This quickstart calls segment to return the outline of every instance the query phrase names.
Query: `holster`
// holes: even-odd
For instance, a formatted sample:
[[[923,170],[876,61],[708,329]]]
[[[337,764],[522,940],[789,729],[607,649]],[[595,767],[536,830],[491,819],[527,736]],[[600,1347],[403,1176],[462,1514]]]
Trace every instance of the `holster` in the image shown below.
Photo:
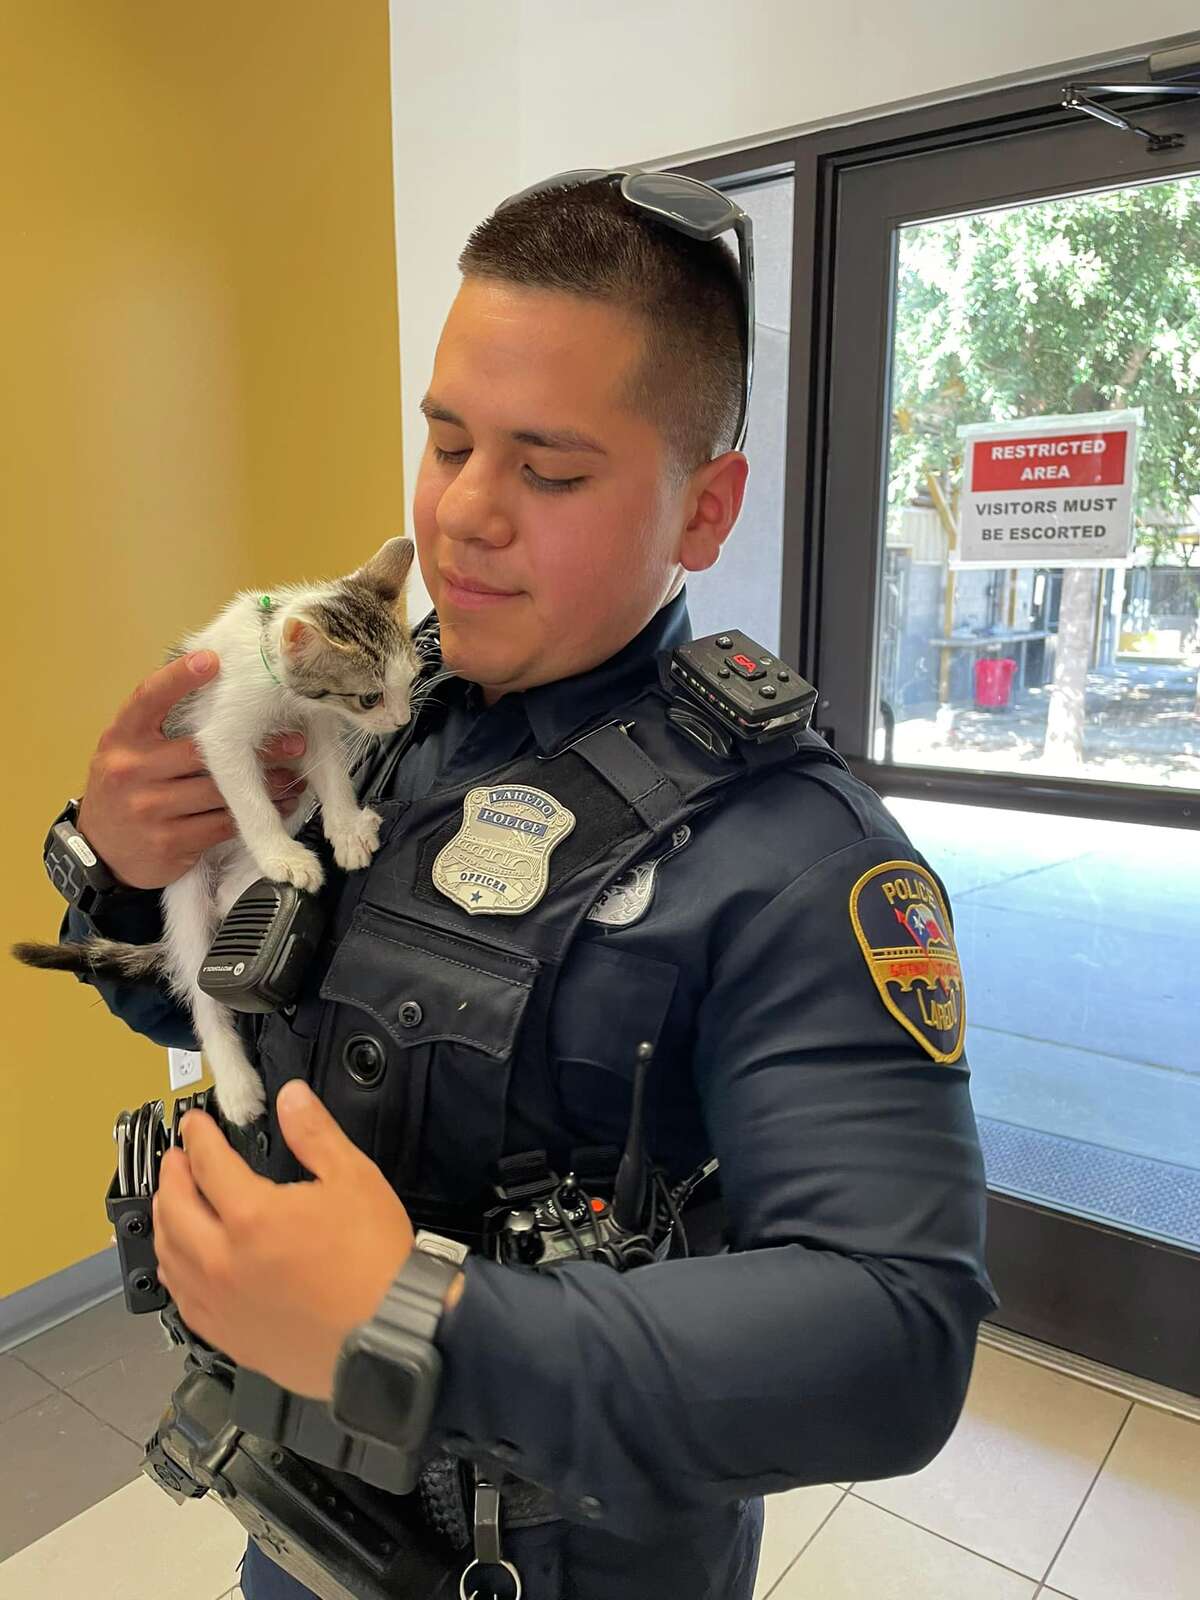
[[[165,1331],[186,1350],[186,1370],[145,1449],[142,1470],[178,1503],[213,1491],[275,1563],[323,1600],[436,1600],[459,1595],[459,1579],[471,1561],[473,1481],[467,1464],[437,1448],[416,1456],[348,1433],[334,1423],[326,1405],[280,1388],[262,1375],[239,1365],[189,1329],[157,1275],[152,1206],[162,1134],[152,1117],[147,1136],[157,1142],[146,1194],[122,1195],[119,1170],[110,1185],[105,1204],[116,1231],[127,1308],[134,1313],[158,1312]],[[518,1529],[558,1519],[552,1496],[537,1486],[501,1473],[498,1478],[504,1527]],[[478,1216],[446,1213],[433,1219],[478,1249],[483,1240]]]
[[[319,1467],[286,1449],[239,1429],[232,1417],[233,1389],[219,1361],[196,1365],[190,1364],[147,1447],[142,1469],[179,1503],[213,1491],[274,1563],[324,1600],[452,1600],[469,1555],[438,1539],[426,1524],[415,1496],[397,1497],[349,1476]]]

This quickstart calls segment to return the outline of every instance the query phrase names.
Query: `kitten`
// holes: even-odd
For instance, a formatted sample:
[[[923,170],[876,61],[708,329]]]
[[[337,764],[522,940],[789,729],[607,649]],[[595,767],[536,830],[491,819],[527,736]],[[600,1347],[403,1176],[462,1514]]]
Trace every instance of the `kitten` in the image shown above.
[[[197,973],[223,917],[245,888],[262,876],[316,892],[325,876],[319,856],[294,838],[305,820],[305,807],[283,819],[270,798],[257,748],[285,729],[303,732],[307,742],[305,774],[322,808],[323,829],[339,866],[348,871],[365,867],[378,846],[379,815],[359,805],[347,771],[356,750],[409,722],[412,684],[421,665],[400,601],[413,556],[412,541],[393,537],[365,566],[337,581],[238,595],[208,626],[187,637],[171,656],[212,648],[221,658],[218,678],[184,697],[171,711],[163,728],[169,737],[193,735],[237,825],[239,837],[207,850],[191,869],[162,891],[164,938],[144,947],[95,937],[76,944],[14,946],[13,954],[29,965],[139,981],[166,975],[175,993],[189,1005],[224,1118],[240,1127],[261,1115],[267,1106],[263,1084],[245,1054],[230,1011],[197,987]],[[351,728],[361,737],[349,744],[345,736]]]

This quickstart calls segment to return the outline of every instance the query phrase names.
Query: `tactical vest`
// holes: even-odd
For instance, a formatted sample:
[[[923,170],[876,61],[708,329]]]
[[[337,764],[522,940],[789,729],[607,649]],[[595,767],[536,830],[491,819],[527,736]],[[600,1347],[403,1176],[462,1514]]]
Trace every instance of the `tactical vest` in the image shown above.
[[[759,746],[710,736],[692,712],[679,717],[669,687],[660,679],[555,754],[526,756],[413,803],[380,798],[406,744],[396,744],[383,772],[366,784],[364,797],[383,817],[379,849],[367,870],[343,878],[324,944],[296,1004],[285,1012],[245,1020],[265,1081],[271,1123],[248,1158],[274,1181],[294,1181],[302,1171],[280,1136],[273,1106],[280,1086],[292,1076],[307,1080],[349,1137],[380,1166],[418,1224],[454,1232],[450,1219],[477,1216],[497,1199],[492,1188],[501,1158],[543,1149],[551,1166],[565,1174],[572,1159],[549,1049],[549,1021],[559,977],[581,923],[601,892],[675,829],[781,766],[841,761],[814,732],[784,733]],[[433,886],[434,861],[463,825],[465,797],[476,789],[543,792],[575,816],[574,828],[551,853],[545,893],[521,915],[475,914]]]
[[[275,1014],[243,1018],[240,1026],[265,1078],[270,1122],[246,1154],[257,1170],[276,1181],[294,1181],[304,1173],[280,1136],[274,1108],[279,1089],[291,1076],[308,1080],[348,1136],[378,1165],[405,1203],[414,1223],[478,1246],[483,1213],[496,1204],[496,1179],[541,1161],[561,1175],[584,1167],[568,1133],[550,1046],[550,1019],[559,979],[581,924],[603,891],[676,829],[782,767],[841,761],[818,735],[786,732],[761,745],[733,741],[695,709],[678,704],[661,662],[660,677],[552,756],[529,755],[414,802],[386,798],[388,782],[418,729],[410,727],[359,791],[382,817],[379,848],[366,872],[331,875],[332,916],[297,1003]],[[320,1407],[240,1367],[235,1372],[231,1415],[237,1427],[324,1466],[340,1493],[370,1497],[370,1512],[401,1553],[409,1549],[414,1462],[385,1444],[345,1435]],[[482,802],[501,812],[513,797],[536,791],[550,812],[570,811],[575,824],[549,854],[544,891],[516,914],[472,913],[469,892],[452,899],[435,885],[435,863]],[[500,1487],[505,1527],[533,1527],[561,1516],[551,1493],[508,1473]],[[455,1485],[455,1518],[470,1520],[463,1466],[438,1449],[420,1463],[419,1486],[429,1520],[427,1485],[438,1484],[438,1516],[445,1515],[447,1484]],[[723,1245],[723,1206],[718,1192],[685,1214],[689,1254],[709,1254]]]

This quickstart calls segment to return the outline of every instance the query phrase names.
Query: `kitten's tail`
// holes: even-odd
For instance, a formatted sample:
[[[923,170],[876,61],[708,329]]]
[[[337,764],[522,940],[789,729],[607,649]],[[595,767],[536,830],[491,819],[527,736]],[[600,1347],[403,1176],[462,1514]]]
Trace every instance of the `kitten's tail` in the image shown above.
[[[21,962],[39,969],[68,971],[92,977],[114,979],[124,982],[152,982],[165,973],[166,946],[161,942],[142,945],[128,944],[94,936],[86,941],[55,943],[17,943],[12,946],[12,954]]]

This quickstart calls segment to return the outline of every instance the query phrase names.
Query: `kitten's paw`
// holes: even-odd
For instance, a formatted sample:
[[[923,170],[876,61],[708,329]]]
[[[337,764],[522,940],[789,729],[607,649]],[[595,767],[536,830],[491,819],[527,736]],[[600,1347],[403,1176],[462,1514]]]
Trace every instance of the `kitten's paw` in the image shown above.
[[[291,883],[301,890],[314,892],[320,888],[324,880],[324,871],[319,858],[315,853],[301,845],[292,845],[289,849],[263,858],[261,863],[265,876],[275,881]]]
[[[266,1112],[266,1094],[263,1082],[251,1068],[247,1066],[234,1071],[226,1067],[215,1084],[217,1100],[222,1114],[227,1122],[239,1126],[251,1124]]]
[[[379,831],[382,819],[375,811],[365,808],[357,812],[347,827],[330,832],[330,839],[338,866],[348,871],[358,870],[367,866],[379,843]]]

